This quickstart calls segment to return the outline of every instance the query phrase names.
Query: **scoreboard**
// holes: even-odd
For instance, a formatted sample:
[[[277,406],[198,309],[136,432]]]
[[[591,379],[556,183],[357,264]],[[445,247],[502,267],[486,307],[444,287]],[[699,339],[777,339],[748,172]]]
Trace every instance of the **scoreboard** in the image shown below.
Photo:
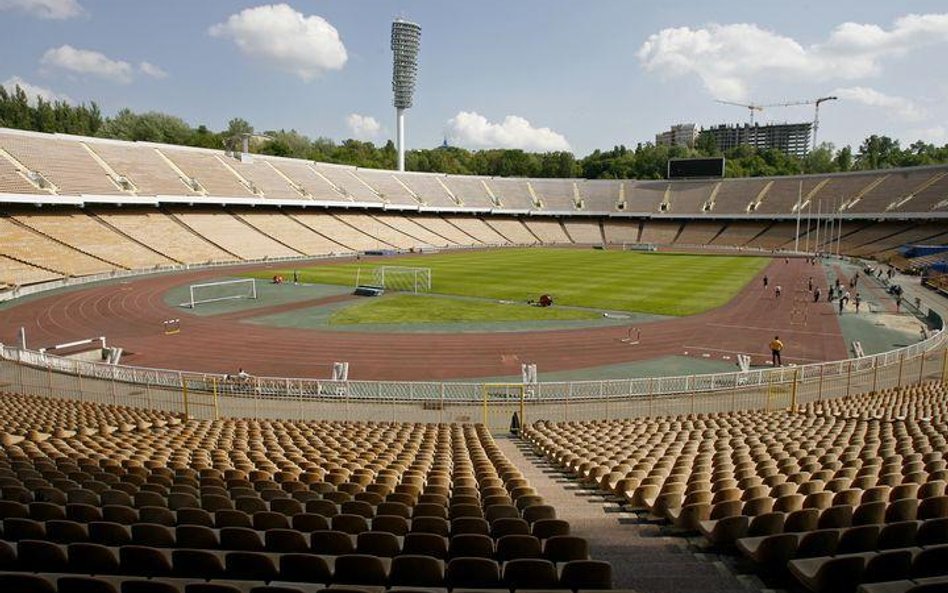
[[[667,166],[667,179],[673,179],[704,178],[720,178],[724,177],[725,169],[725,161],[724,157],[715,157],[711,158],[675,158],[669,159]]]

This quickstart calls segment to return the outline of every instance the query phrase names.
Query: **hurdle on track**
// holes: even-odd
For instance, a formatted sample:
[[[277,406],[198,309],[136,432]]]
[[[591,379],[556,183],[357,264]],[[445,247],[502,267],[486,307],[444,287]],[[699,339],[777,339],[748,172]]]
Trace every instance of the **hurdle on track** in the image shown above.
[[[76,347],[89,345],[99,340],[101,349],[106,349],[106,340],[105,336],[101,336],[59,344],[50,347],[40,348],[39,352],[43,353],[57,350],[68,349]]]
[[[181,330],[181,326],[180,319],[167,319],[162,322],[163,331],[164,335],[173,335],[179,333]]]
[[[621,342],[630,345],[637,345],[640,343],[641,333],[640,329],[636,327],[630,327],[627,334],[627,337],[620,339]]]

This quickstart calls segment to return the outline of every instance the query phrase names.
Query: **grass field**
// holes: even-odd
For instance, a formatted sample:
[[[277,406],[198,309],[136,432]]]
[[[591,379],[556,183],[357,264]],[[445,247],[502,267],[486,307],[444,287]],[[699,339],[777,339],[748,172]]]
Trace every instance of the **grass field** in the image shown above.
[[[614,311],[631,311],[679,316],[696,314],[725,304],[769,262],[769,258],[759,257],[647,253],[580,249],[515,248],[483,251],[461,251],[422,256],[373,258],[344,264],[326,264],[300,269],[302,282],[354,286],[359,268],[363,283],[371,284],[375,267],[382,265],[429,267],[432,272],[432,292],[437,293],[526,302],[545,293],[551,294],[558,304]],[[292,279],[292,267],[279,270],[272,269],[249,275],[267,279],[278,273]]]
[[[357,305],[336,311],[330,318],[330,325],[384,324],[458,323],[477,322],[488,320],[505,322],[599,319],[600,314],[590,310],[552,307],[546,308],[533,307],[517,303],[506,304],[483,300],[469,300],[443,297],[406,295],[387,295],[380,299],[369,299]]]

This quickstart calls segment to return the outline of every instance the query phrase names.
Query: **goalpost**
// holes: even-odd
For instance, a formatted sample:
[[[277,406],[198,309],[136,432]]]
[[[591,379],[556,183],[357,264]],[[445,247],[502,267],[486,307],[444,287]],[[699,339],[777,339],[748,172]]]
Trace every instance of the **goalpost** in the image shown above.
[[[374,270],[374,285],[390,290],[418,293],[431,292],[431,269],[419,267],[381,266]]]
[[[183,304],[193,309],[199,304],[225,300],[246,298],[253,299],[257,298],[256,280],[252,278],[189,285],[189,302]]]

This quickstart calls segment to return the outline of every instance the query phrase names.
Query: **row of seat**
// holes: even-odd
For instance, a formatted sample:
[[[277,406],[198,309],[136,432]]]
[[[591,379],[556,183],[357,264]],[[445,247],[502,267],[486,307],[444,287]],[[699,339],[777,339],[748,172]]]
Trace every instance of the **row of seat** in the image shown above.
[[[937,546],[948,544],[948,520],[939,519],[925,522],[906,521],[885,526],[869,525],[844,529],[820,529],[812,531],[778,533],[740,538],[735,541],[736,548],[761,569],[770,572],[783,569],[788,561],[795,558],[807,558],[831,555],[881,551],[903,548]]]
[[[388,558],[367,554],[348,554],[329,556],[304,553],[271,553],[240,551],[223,552],[178,548],[166,550],[144,546],[111,547],[89,543],[74,543],[65,546],[39,540],[22,540],[14,544],[0,544],[0,569],[26,572],[63,573],[90,575],[124,575],[144,577],[220,578],[269,582],[275,580],[296,582],[395,586],[495,588],[526,588],[609,589],[612,585],[611,564],[587,559],[566,561],[558,565],[551,560],[540,558],[516,558],[502,562],[484,557],[457,557],[446,561],[423,555],[402,555]]]
[[[922,536],[930,543],[941,543],[938,538],[943,537],[948,538],[948,518],[942,517],[924,520],[907,519],[889,522],[877,521],[864,521],[865,515],[854,514],[851,525],[830,525],[820,523],[821,517],[816,509],[803,509],[792,513],[774,512],[754,516],[736,515],[699,522],[699,530],[713,546],[724,549],[730,548],[741,538],[758,537],[788,533],[812,532],[823,529],[857,527],[876,527],[884,533],[889,530],[893,533],[915,526],[921,526]]]
[[[816,593],[847,593],[855,590],[858,583],[881,583],[903,580],[944,577],[944,566],[948,559],[948,544],[926,548],[907,548],[790,560],[788,565],[791,573],[805,586]]]
[[[306,583],[279,581],[266,582],[219,579],[156,578],[147,580],[142,578],[102,575],[93,577],[64,574],[49,574],[43,575],[15,572],[0,572],[0,590],[22,593],[384,593],[388,590],[392,593],[449,593],[448,587],[427,587],[347,585],[327,585],[323,583]],[[524,588],[516,589],[488,589],[456,587],[450,593],[537,593],[536,589]],[[578,589],[576,593],[585,593],[597,589]],[[550,589],[561,593],[570,589]],[[620,591],[616,593],[636,593],[633,591]]]
[[[557,518],[553,506],[542,504],[532,505],[519,510],[511,505],[497,505],[489,508],[485,518],[480,512],[456,513],[450,520],[444,507],[433,505],[431,512],[424,511],[410,519],[401,514],[380,514],[369,518],[355,513],[325,514],[311,502],[306,505],[314,511],[288,515],[273,511],[258,511],[250,513],[235,509],[220,509],[212,512],[199,508],[181,508],[174,512],[163,507],[145,506],[138,508],[112,504],[100,506],[83,503],[67,503],[63,505],[41,502],[22,503],[9,500],[0,500],[0,520],[10,518],[30,518],[37,521],[70,520],[82,522],[109,521],[127,525],[140,522],[167,525],[202,525],[210,527],[252,527],[258,530],[293,528],[308,531],[320,529],[335,529],[352,534],[373,530],[390,532],[400,535],[413,531],[442,533],[446,535],[470,532],[492,534],[499,530],[518,529],[517,525],[522,523],[527,531],[538,522],[544,521],[544,529],[549,529],[549,521]]]
[[[262,532],[246,527],[225,527],[218,530],[196,525],[183,525],[173,528],[157,524],[141,523],[128,527],[112,522],[94,522],[87,524],[53,519],[45,524],[26,519],[5,519],[1,533],[3,541],[40,540],[61,544],[92,543],[110,546],[142,545],[166,548],[182,547],[199,549],[284,552],[310,552],[319,554],[338,555],[359,552],[387,558],[402,554],[429,555],[439,558],[466,556],[495,557],[500,561],[521,557],[545,557],[556,562],[588,558],[588,549],[586,539],[568,535],[554,535],[544,540],[526,533],[525,525],[516,533],[501,534],[463,533],[447,537],[433,533],[414,532],[401,537],[389,532],[367,531],[354,536],[341,531],[319,530],[307,533],[291,529],[270,529]]]

